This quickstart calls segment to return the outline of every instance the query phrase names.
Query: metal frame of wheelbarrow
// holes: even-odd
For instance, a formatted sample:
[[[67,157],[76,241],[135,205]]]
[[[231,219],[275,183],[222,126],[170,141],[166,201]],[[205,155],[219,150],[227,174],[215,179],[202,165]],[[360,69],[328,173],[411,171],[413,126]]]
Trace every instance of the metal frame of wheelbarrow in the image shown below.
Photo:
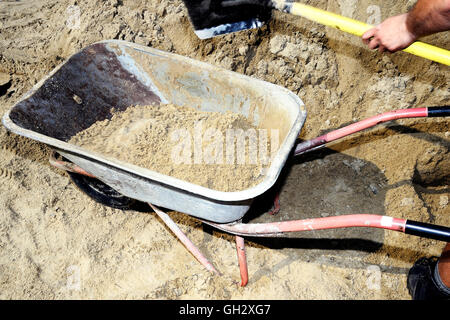
[[[259,237],[281,237],[284,233],[293,232],[355,227],[379,228],[442,241],[450,242],[450,228],[419,222],[391,217],[372,214],[353,214],[348,215],[267,223],[248,224],[239,222],[229,223],[216,223],[201,219],[202,222],[225,232],[235,235],[237,252],[241,278],[241,286],[245,286],[248,282],[248,272],[244,236]],[[295,148],[294,155],[299,155],[322,147],[328,143],[384,122],[404,118],[433,117],[450,116],[450,106],[439,107],[404,109],[381,114],[328,133],[317,138],[300,143]],[[194,256],[208,271],[220,275],[214,266],[188,238],[168,215],[152,204],[149,204],[154,211]],[[64,170],[92,177],[94,176],[78,166],[66,161],[58,160],[52,155],[49,162],[54,166]]]

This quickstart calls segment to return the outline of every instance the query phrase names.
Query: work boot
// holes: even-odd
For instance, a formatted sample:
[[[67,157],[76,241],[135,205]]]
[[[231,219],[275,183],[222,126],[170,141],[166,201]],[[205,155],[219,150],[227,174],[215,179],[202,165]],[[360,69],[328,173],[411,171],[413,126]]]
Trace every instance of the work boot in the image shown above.
[[[438,257],[432,257],[430,258],[421,258],[415,262],[413,266],[409,271],[407,279],[407,287],[413,300],[450,300],[450,289],[443,284],[438,272],[437,263],[439,259]]]

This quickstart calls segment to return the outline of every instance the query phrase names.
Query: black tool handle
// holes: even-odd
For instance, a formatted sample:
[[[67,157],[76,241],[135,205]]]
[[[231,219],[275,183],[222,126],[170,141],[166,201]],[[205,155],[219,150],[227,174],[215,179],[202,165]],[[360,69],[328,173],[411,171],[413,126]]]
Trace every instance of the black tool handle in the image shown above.
[[[433,107],[428,107],[428,117],[445,117],[450,116],[450,106],[437,106]]]
[[[450,228],[442,226],[433,225],[431,224],[407,220],[405,226],[405,233],[421,237],[433,239],[441,241],[450,242]]]

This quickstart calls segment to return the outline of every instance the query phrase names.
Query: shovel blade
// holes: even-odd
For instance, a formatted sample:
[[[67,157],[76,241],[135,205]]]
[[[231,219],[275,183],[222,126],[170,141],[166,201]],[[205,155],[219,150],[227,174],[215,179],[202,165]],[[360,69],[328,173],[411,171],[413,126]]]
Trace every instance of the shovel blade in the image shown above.
[[[182,0],[187,8],[190,20],[194,28],[195,34],[201,39],[206,39],[230,33],[261,27],[264,23],[270,19],[271,15],[271,9],[267,7],[257,4],[245,3],[245,0],[241,3],[238,1],[236,5],[226,5],[227,0]]]
[[[194,30],[194,32],[198,38],[202,39],[206,39],[218,36],[236,32],[246,30],[258,28],[262,26],[265,23],[256,18],[245,21],[243,21],[232,23],[224,24],[217,26],[198,30]]]

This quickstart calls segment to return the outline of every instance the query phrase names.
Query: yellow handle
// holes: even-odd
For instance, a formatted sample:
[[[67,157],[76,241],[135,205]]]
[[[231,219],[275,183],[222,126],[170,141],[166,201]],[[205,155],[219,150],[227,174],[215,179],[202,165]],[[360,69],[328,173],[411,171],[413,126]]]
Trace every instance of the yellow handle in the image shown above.
[[[368,30],[374,26],[362,22],[320,9],[296,2],[294,2],[290,8],[289,13],[303,17],[321,24],[323,25],[330,26],[343,31],[360,37]],[[445,65],[450,66],[450,51],[418,41],[403,50],[403,51],[431,60]]]

